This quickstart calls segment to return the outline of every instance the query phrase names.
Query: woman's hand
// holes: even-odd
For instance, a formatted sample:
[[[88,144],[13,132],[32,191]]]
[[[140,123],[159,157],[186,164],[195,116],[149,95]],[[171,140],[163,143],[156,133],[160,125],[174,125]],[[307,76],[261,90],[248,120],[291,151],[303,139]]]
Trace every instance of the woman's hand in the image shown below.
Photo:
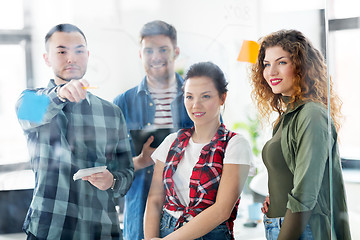
[[[263,208],[262,206],[261,211],[264,213],[262,214],[266,214],[268,212],[268,208],[270,204],[270,201],[269,196],[270,195],[266,196],[265,201],[263,203]]]

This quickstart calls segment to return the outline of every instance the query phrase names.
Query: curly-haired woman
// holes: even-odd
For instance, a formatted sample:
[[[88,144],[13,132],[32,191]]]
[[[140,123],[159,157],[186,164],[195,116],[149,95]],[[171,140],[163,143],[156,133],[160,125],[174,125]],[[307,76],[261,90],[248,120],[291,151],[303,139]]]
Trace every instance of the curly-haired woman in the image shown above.
[[[251,71],[252,95],[262,119],[266,121],[274,111],[279,115],[274,123],[273,136],[265,145],[262,152],[263,160],[268,172],[268,184],[269,194],[262,208],[267,239],[330,239],[333,230],[332,239],[351,239],[350,235],[345,194],[338,146],[337,131],[340,126],[340,112],[341,102],[335,93],[330,82],[330,105],[327,96],[327,70],[323,56],[301,32],[294,30],[281,30],[270,34],[260,39],[260,49],[257,61],[252,67]],[[328,134],[328,122],[327,109],[329,105],[331,112],[331,135]],[[330,186],[331,182],[333,194],[333,208],[331,208],[330,193]],[[332,168],[332,179],[328,178],[330,164]],[[332,147],[329,152],[329,142]],[[335,221],[331,225],[331,218]]]

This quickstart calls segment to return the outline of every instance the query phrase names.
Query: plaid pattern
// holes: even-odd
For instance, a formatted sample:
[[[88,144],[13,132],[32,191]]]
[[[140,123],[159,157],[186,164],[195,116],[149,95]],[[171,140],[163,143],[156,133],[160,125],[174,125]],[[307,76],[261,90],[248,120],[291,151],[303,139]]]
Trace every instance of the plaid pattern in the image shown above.
[[[86,99],[79,103],[62,102],[58,99],[54,90],[55,85],[52,79],[47,88],[28,90],[49,96],[51,101],[43,120],[40,124],[23,120],[19,121],[27,137],[32,167],[35,174],[35,185],[33,198],[23,226],[24,231],[30,232],[39,239],[122,239],[114,197],[124,196],[133,181],[133,167],[129,143],[127,138],[126,125],[120,109],[114,105],[89,93]],[[109,171],[119,179],[117,189],[101,191],[86,181],[73,181],[72,176],[78,169],[106,165]],[[21,97],[17,105],[21,104]]]
[[[171,211],[183,211],[182,215],[177,222],[176,227],[179,227],[190,215],[194,217],[208,207],[215,203],[215,201],[221,177],[224,157],[226,148],[229,141],[236,133],[227,130],[222,123],[215,135],[212,139],[210,143],[203,147],[200,154],[199,160],[193,169],[190,181],[190,202],[188,207],[182,205],[176,193],[174,186],[173,176],[189,142],[191,136],[194,130],[194,128],[180,130],[176,139],[170,148],[165,165],[163,175],[163,180],[166,194],[164,207]],[[227,221],[227,225],[233,236],[233,222],[236,217],[239,200],[238,200],[232,212],[231,216]]]

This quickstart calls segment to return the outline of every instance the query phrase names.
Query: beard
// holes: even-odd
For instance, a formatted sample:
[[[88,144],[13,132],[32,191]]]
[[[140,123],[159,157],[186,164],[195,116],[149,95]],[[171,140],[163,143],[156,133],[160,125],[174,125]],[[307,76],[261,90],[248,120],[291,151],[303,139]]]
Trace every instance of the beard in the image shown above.
[[[85,74],[85,70],[84,72],[77,75],[73,75],[69,77],[66,77],[62,74],[60,72],[56,72],[55,75],[58,78],[64,81],[69,82],[72,80],[78,80],[82,79]]]
[[[148,71],[146,71],[147,76],[157,81],[162,82],[168,82],[171,77],[173,76],[174,72],[172,72],[167,68],[165,68],[160,71],[155,69],[148,69]]]

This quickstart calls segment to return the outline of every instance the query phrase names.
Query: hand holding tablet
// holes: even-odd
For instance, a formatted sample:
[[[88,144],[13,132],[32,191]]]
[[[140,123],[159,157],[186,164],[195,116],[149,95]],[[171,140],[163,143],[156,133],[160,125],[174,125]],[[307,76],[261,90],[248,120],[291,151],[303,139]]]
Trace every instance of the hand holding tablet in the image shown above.
[[[157,148],[166,137],[167,136],[171,133],[175,131],[174,129],[166,128],[161,128],[159,129],[148,129],[134,130],[130,130],[130,133],[133,143],[136,156],[140,154],[142,150],[144,144],[150,136],[154,136],[154,140],[151,144],[150,147],[155,148]]]

